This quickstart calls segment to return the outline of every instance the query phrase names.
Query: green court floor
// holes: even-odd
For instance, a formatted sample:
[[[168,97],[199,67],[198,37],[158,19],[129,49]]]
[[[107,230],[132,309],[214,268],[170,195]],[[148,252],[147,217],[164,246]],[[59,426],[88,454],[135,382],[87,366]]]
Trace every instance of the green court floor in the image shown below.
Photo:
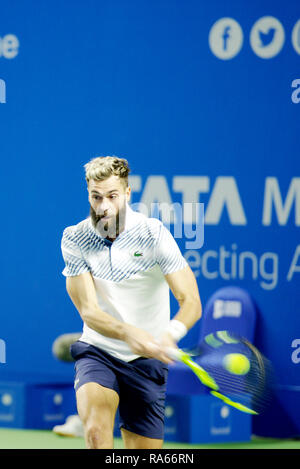
[[[12,429],[0,428],[0,449],[85,449],[84,438],[79,438],[61,437],[56,435],[50,431]],[[185,449],[189,448],[206,449],[278,449],[300,449],[300,440],[283,440],[259,438],[253,438],[252,442],[242,443],[208,444],[191,445],[184,443],[175,443],[167,442],[163,445],[165,449]],[[115,449],[123,449],[124,447],[121,439],[115,438]]]

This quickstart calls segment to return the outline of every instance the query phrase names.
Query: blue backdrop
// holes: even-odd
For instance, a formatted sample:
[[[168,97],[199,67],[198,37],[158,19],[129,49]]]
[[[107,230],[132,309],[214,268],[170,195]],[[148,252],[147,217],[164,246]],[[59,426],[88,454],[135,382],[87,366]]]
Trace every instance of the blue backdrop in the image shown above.
[[[177,240],[197,277],[203,305],[217,288],[229,285],[243,286],[252,294],[260,311],[256,343],[275,364],[282,407],[292,392],[294,409],[300,409],[300,323],[299,314],[300,284],[300,166],[298,153],[300,122],[300,71],[300,5],[294,0],[212,1],[186,0],[9,0],[0,0],[0,136],[2,211],[1,245],[3,249],[1,276],[2,294],[0,338],[6,342],[6,363],[1,365],[0,371],[39,373],[46,371],[57,376],[73,376],[72,367],[54,360],[51,351],[52,342],[61,333],[81,329],[81,321],[66,293],[60,244],[63,229],[85,218],[89,211],[83,166],[93,156],[114,154],[128,159],[132,169],[133,201],[201,202],[205,204],[205,239],[202,249],[187,247],[186,239]],[[193,343],[197,333],[194,329],[185,340]],[[177,310],[172,300],[172,312]]]

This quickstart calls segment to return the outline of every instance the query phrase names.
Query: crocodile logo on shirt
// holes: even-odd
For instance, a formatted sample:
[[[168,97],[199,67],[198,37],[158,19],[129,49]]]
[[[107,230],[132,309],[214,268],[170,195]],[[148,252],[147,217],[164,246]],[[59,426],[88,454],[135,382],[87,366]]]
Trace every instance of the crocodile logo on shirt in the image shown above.
[[[137,257],[142,257],[143,255],[144,254],[138,251],[136,251],[135,253],[134,251],[134,256]]]

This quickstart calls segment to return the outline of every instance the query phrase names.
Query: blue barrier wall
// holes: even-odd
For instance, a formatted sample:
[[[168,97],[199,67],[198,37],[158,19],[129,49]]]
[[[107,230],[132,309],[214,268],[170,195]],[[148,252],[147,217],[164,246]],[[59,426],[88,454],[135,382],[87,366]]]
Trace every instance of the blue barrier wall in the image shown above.
[[[81,329],[81,321],[66,293],[60,245],[62,229],[85,218],[89,210],[82,166],[93,156],[115,154],[128,159],[132,168],[133,202],[203,202],[205,207],[205,239],[202,247],[187,246],[187,238],[177,240],[197,277],[203,304],[217,288],[229,285],[241,286],[252,294],[260,311],[256,343],[275,364],[279,384],[283,390],[299,389],[300,335],[299,331],[300,267],[300,162],[298,153],[300,122],[300,6],[293,0],[282,1],[255,0],[251,2],[182,0],[73,0],[57,1],[12,0],[0,3],[0,140],[2,205],[1,243],[3,247],[1,277],[2,293],[0,336],[6,345],[6,363],[0,363],[1,370],[17,374],[19,370],[73,376],[73,367],[55,361],[51,352],[52,343],[58,334]],[[191,344],[198,335],[194,329],[184,341]],[[172,299],[172,312],[177,310]]]

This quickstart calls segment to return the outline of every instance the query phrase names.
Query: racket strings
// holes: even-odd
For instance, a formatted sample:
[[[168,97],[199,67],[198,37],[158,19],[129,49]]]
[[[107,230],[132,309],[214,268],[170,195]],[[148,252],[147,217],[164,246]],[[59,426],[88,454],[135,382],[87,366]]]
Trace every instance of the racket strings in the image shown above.
[[[245,402],[254,410],[260,410],[266,406],[270,400],[270,394],[267,384],[268,384],[269,366],[268,361],[253,347],[249,347],[247,342],[246,347],[241,351],[248,357],[250,364],[249,371],[243,375],[233,374],[226,370],[222,363],[224,352],[222,355],[214,349],[210,352],[203,354],[198,362],[216,382],[219,387],[219,391],[225,395],[235,396],[236,400],[242,403]],[[224,350],[228,353],[229,350]]]
[[[250,384],[252,382],[245,383],[244,380],[236,378],[231,378],[226,374],[221,371],[219,371],[215,368],[211,367],[206,367],[206,371],[214,378],[220,388],[230,390],[237,392],[242,392],[246,391],[253,392],[257,391],[257,383]]]

